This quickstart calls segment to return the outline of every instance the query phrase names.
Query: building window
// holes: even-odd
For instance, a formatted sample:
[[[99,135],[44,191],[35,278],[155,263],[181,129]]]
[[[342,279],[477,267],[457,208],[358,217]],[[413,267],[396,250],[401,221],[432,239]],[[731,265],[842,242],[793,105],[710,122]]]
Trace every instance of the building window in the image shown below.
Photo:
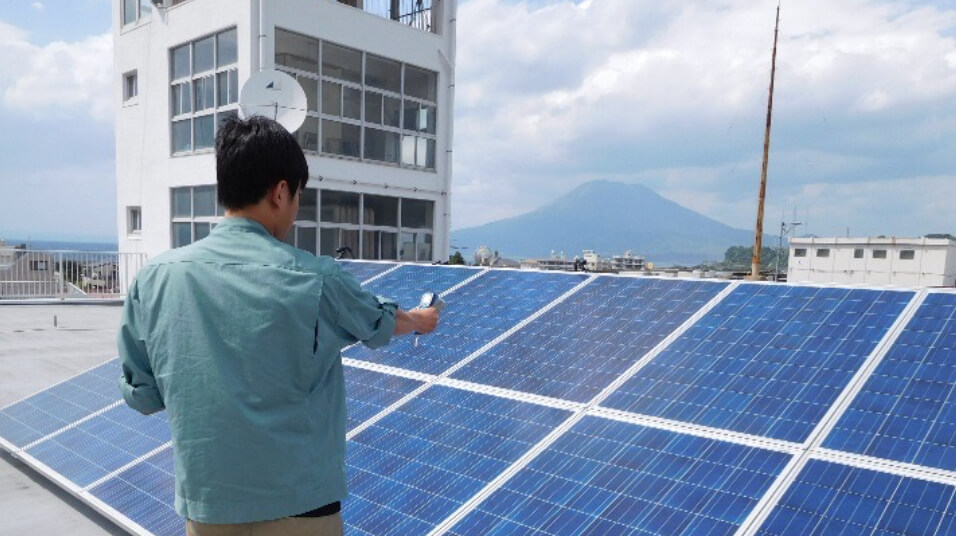
[[[807,253],[807,249],[805,248],[795,248],[794,253],[794,257],[806,257]]]
[[[32,271],[49,271],[49,260],[34,260],[30,262],[30,267]]]
[[[214,145],[215,133],[225,120],[238,115],[238,95],[237,34],[234,28],[174,48],[170,52],[170,139],[172,154],[183,154],[212,149]]]
[[[899,254],[900,261],[901,260],[911,260],[915,259],[915,250],[901,250]]]
[[[344,253],[347,258],[422,261],[432,261],[434,201],[329,190],[321,190],[319,194],[319,254],[334,256]]]
[[[346,258],[421,261],[433,261],[434,201],[349,192],[306,188],[301,193],[297,218],[285,241],[289,244],[312,253]],[[216,200],[216,187],[210,186],[171,188],[171,247],[180,247],[204,238],[225,214],[224,208]]]
[[[152,4],[151,0],[122,0],[121,5],[121,16],[123,25],[133,24],[141,19],[148,17],[152,11]]]
[[[138,95],[138,78],[137,71],[133,70],[123,75],[123,99],[124,103],[128,103]]]
[[[860,259],[864,258],[864,250],[861,248],[855,248],[854,251],[853,257],[856,259]]]
[[[887,250],[883,249],[876,249],[878,250],[873,250],[872,254],[872,258],[877,259],[886,259],[887,257]]]
[[[818,248],[816,251],[816,257],[820,258],[824,258],[829,257],[830,251],[828,248]]]
[[[225,208],[217,202],[216,186],[212,185],[171,188],[171,247],[175,248],[187,245],[203,238],[208,235],[225,214]]]
[[[437,139],[437,105],[438,73],[346,47],[276,28],[275,61],[277,68],[296,78],[305,91],[307,99],[307,120],[295,135],[304,150],[374,162],[419,169],[435,170]]]
[[[127,206],[127,231],[128,235],[140,235],[142,228],[142,223],[141,206]]]

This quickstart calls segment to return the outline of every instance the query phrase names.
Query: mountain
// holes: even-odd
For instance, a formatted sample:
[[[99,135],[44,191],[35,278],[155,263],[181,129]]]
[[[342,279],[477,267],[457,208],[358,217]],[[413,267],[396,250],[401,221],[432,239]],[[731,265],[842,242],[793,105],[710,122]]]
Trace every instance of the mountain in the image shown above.
[[[677,264],[696,264],[706,260],[721,260],[729,246],[753,244],[753,231],[735,229],[664,198],[643,185],[598,180],[583,184],[564,196],[530,213],[452,232],[452,239],[457,245],[475,248],[483,244],[500,252],[501,256],[516,258],[547,257],[553,249],[563,251],[570,257],[580,254],[583,249],[592,249],[603,255],[619,254],[629,250],[658,265]],[[774,245],[769,236],[764,238],[766,246]]]

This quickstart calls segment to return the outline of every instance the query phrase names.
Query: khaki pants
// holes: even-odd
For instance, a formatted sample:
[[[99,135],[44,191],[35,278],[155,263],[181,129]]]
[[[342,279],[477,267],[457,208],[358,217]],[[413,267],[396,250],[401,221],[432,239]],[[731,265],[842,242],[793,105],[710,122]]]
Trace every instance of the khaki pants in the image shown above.
[[[187,536],[343,536],[343,524],[340,512],[335,514],[316,518],[298,518],[292,517],[269,521],[235,524],[208,524],[196,522],[191,520],[187,521]]]

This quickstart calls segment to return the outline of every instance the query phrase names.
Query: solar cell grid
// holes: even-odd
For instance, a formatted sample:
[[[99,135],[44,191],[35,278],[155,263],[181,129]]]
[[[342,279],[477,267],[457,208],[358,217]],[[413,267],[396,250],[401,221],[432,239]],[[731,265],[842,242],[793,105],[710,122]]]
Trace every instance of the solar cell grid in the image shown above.
[[[546,534],[565,535],[630,534],[707,535],[733,534],[788,461],[789,455],[593,417],[585,417],[453,527],[449,533],[461,536],[476,534]]]
[[[612,408],[791,441],[803,442],[887,331],[913,295],[907,292],[759,285],[745,284],[738,288],[608,398],[604,405]]]
[[[443,292],[477,274],[480,270],[475,268],[411,265],[405,265],[365,285],[366,289],[374,293],[394,300],[399,303],[402,309],[409,309],[418,306],[423,292]]]
[[[413,337],[402,338],[379,350],[370,350],[362,346],[355,346],[343,353],[348,357],[433,374],[439,374],[466,357],[586,279],[584,275],[570,274],[524,273],[509,270],[492,270],[463,286],[447,297],[441,323],[436,331],[420,338],[417,347]],[[393,279],[404,267],[374,282],[369,288],[384,287],[380,293],[386,295]],[[414,292],[416,305],[420,294],[417,286]],[[451,270],[449,268],[434,267],[440,270]]]
[[[926,298],[843,415],[824,443],[824,447],[904,462],[956,471],[956,343],[956,293],[931,293]]]
[[[717,294],[727,284],[719,283],[639,278],[599,277],[554,308],[521,329],[455,373],[453,378],[586,403]]]
[[[810,460],[770,514],[758,532],[759,536],[808,535],[927,535],[956,535],[956,510],[953,503],[955,487],[941,484],[818,460]]]
[[[351,430],[423,384],[423,382],[375,372],[353,367],[346,367],[345,372],[347,403],[347,429]]]
[[[394,267],[396,263],[374,262],[368,262],[345,260],[341,260],[337,263],[350,273],[360,282],[367,280]]]
[[[343,507],[348,533],[386,535],[425,534],[526,452],[570,415],[567,411],[437,386],[431,388],[350,440],[347,457],[350,494]]]
[[[21,448],[105,407],[121,398],[117,387],[120,371],[118,360],[112,360],[55,386],[9,406],[0,411],[0,436],[12,444]]]
[[[184,531],[184,521],[174,510],[175,485],[174,480],[173,453],[172,448],[167,448],[89,490],[91,494],[157,536],[181,536]]]
[[[159,413],[147,418],[124,405],[120,405],[27,449],[28,454],[82,488],[86,486],[170,441],[170,437],[165,413]]]

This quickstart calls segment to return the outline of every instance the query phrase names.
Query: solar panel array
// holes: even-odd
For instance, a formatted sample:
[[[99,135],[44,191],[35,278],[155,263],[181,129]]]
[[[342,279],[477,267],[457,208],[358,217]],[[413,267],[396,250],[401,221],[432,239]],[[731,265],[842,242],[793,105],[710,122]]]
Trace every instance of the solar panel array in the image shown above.
[[[956,534],[956,292],[941,290],[893,290],[609,276],[349,261],[341,264],[370,290],[413,308],[423,291],[440,291],[447,303],[439,330],[417,341],[408,336],[374,352],[358,345],[344,350],[348,404],[348,471],[351,491],[342,508],[349,534],[669,534],[800,534]],[[146,418],[125,407],[116,388],[119,365],[115,359],[0,411],[0,445],[121,525],[136,534],[182,534],[184,522],[173,512],[173,453],[164,413]]]

